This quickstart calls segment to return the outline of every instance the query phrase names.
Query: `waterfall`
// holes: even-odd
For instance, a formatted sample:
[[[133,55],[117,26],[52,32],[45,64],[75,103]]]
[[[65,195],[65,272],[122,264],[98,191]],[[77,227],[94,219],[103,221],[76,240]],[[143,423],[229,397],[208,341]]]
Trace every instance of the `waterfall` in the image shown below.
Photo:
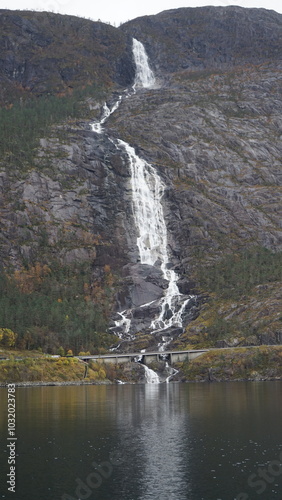
[[[157,265],[161,264],[164,276],[167,278],[167,273],[164,265],[168,262],[167,247],[167,234],[164,219],[163,209],[160,201],[163,195],[164,190],[164,186],[156,172],[148,163],[137,156],[133,148],[123,141],[118,139],[118,144],[126,151],[129,161],[131,173],[132,198],[133,206],[133,215],[139,234],[137,238],[137,244],[140,256],[140,261],[142,264]]]
[[[150,68],[147,54],[144,47],[142,43],[137,40],[133,38],[133,54],[136,67],[136,73],[134,85],[134,90],[137,87],[150,88],[154,87],[156,82],[154,74]]]
[[[150,384],[159,384],[160,382],[159,376],[158,376],[156,372],[149,368],[145,365],[143,365],[145,370],[145,378],[147,383]]]
[[[123,311],[118,313],[121,318],[120,320],[115,321],[116,326],[118,327],[122,327],[124,331],[125,334],[128,334],[130,330],[131,322],[132,321],[128,318],[127,318],[126,314],[128,314],[128,311],[126,310]]]
[[[167,377],[165,382],[168,384],[170,381],[170,379],[174,377],[174,376],[180,371],[176,369],[171,367],[171,365],[170,367],[167,361],[166,364],[166,370],[170,373],[168,377]]]
[[[111,110],[105,102],[103,106],[102,116],[101,120],[98,122],[92,123],[91,126],[92,130],[100,134],[104,131],[103,130],[102,125],[104,124],[111,114],[112,114],[116,111],[120,104],[122,100],[122,95],[120,95],[118,99],[112,107]]]
[[[182,322],[181,316],[186,305],[190,298],[186,299],[180,307],[179,300],[182,296],[179,291],[177,284],[178,277],[174,270],[169,269],[169,263],[167,230],[161,201],[165,190],[165,186],[155,170],[150,164],[137,156],[134,149],[122,140],[117,140],[118,144],[125,150],[128,156],[131,172],[131,177],[133,208],[133,213],[136,226],[139,234],[137,238],[137,244],[139,251],[141,264],[148,264],[154,266],[160,266],[163,276],[168,282],[168,288],[166,289],[164,297],[160,300],[161,310],[159,317],[152,321],[151,326],[152,330],[166,329],[174,325],[181,326]]]
[[[154,74],[150,68],[147,54],[144,47],[142,43],[137,40],[133,38],[133,54],[136,67],[136,74],[134,82],[131,93],[127,88],[125,91],[125,97],[128,97],[133,94],[136,90],[136,88],[153,88],[156,84],[156,80]],[[123,97],[121,94],[118,99],[115,103],[110,109],[107,104],[108,103],[104,103],[102,112],[102,116],[99,122],[96,122],[91,125],[92,130],[100,134],[104,131],[102,126],[106,121],[110,115],[114,113],[122,102]]]
[[[147,162],[139,157],[132,146],[120,139],[116,139],[113,143],[125,152],[128,158],[131,172],[132,202],[134,220],[138,234],[137,241],[141,264],[146,264],[159,267],[165,280],[168,284],[163,297],[158,301],[160,310],[158,317],[153,320],[150,325],[151,331],[162,331],[174,326],[182,326],[182,315],[191,297],[184,297],[180,292],[177,285],[178,276],[174,270],[169,268],[170,260],[168,250],[168,238],[162,202],[165,189],[165,185],[155,169]],[[157,82],[149,64],[148,57],[142,43],[133,38],[133,54],[136,67],[136,75],[132,91],[136,93],[136,88],[153,88]],[[92,124],[92,130],[97,133],[103,133],[103,125],[109,117],[119,106],[124,96],[120,96],[111,108],[105,103],[103,107],[102,116],[99,122]],[[131,320],[131,310],[119,312],[120,318],[116,323],[116,327],[122,327],[125,335],[130,336]],[[125,90],[125,98],[133,94],[129,91]],[[146,369],[146,377],[151,372]],[[140,306],[145,307],[150,303]]]

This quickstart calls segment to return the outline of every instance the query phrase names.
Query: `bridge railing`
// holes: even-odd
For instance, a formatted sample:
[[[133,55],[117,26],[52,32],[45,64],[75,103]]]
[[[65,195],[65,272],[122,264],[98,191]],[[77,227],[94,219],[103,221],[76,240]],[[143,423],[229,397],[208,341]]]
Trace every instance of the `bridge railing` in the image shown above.
[[[208,349],[202,349],[204,350],[171,351],[157,352],[133,353],[114,354],[98,355],[91,355],[75,356],[79,359],[86,361],[94,360],[98,362],[113,363],[119,363],[134,362],[138,361],[146,365],[151,363],[157,360],[157,362],[166,360],[171,364],[188,360],[191,360],[199,356],[208,351]]]

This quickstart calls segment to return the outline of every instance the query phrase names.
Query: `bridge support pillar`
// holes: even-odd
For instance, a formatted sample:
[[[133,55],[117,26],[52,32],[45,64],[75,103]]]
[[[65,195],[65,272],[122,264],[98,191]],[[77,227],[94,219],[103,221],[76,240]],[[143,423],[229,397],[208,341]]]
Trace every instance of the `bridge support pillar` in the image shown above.
[[[142,362],[147,365],[153,362],[154,361],[159,361],[159,354],[157,353],[149,354],[145,353],[143,357],[143,361]]]

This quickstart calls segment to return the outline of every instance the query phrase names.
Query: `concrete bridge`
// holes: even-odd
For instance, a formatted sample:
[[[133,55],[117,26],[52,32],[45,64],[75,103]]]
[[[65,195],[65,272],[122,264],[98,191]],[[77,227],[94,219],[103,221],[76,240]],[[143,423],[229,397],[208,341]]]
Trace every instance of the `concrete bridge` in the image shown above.
[[[89,355],[75,356],[79,359],[83,361],[88,362],[91,360],[98,362],[111,363],[120,363],[135,362],[139,361],[140,363],[148,365],[155,361],[167,361],[171,365],[177,362],[182,362],[188,360],[192,360],[199,356],[208,351],[208,349],[203,349],[201,350],[171,351],[160,352],[158,351],[154,352],[134,353],[112,354],[100,355]]]

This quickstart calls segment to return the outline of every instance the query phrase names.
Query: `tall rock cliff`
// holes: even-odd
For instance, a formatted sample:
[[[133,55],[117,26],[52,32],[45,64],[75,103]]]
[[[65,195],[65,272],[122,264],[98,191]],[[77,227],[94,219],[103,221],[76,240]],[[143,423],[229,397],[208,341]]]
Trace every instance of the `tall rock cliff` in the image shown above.
[[[95,85],[108,88],[116,84],[126,86],[131,83],[134,77],[134,67],[132,61],[130,40],[120,31],[110,25],[70,16],[48,13],[0,10],[0,80],[1,84],[0,97],[1,102],[6,104],[12,102],[15,97],[23,97],[30,92],[35,95],[58,94],[70,93],[74,88]]]
[[[115,311],[137,306],[134,347],[145,348],[157,341],[148,332],[148,318],[139,306],[165,286],[157,272],[140,270],[132,205],[129,162],[126,154],[113,143],[118,138],[128,142],[139,155],[154,167],[166,186],[163,201],[171,261],[180,278],[178,285],[182,294],[192,294],[196,297],[184,316],[184,330],[177,330],[171,346],[233,345],[282,342],[281,316],[281,159],[282,155],[281,86],[281,15],[264,9],[208,8],[179,9],[137,19],[124,24],[120,29],[67,16],[1,11],[0,20],[3,24],[0,58],[1,100],[7,106],[28,95],[66,94],[87,84],[100,88],[110,106],[133,84],[135,69],[132,53],[132,36],[143,42],[158,81],[155,88],[138,90],[122,100],[120,106],[106,121],[104,135],[93,132],[90,124],[101,116],[103,100],[90,94],[84,98],[84,111],[78,116],[53,125],[40,139],[31,159],[18,165],[16,158],[6,152],[1,161],[1,259],[4,271],[11,276],[22,294],[42,293],[43,282],[51,282],[55,302],[64,301],[62,283],[51,279],[57,267],[67,266],[76,277],[84,263],[88,267],[82,284],[74,293],[103,315],[103,325],[91,320],[72,345],[66,320],[63,327],[68,342],[76,349],[88,346],[109,345],[115,339],[110,336],[102,343],[91,333],[112,325]],[[20,325],[20,338],[27,338],[27,330],[37,339],[33,345],[47,345],[42,330],[45,325],[38,321],[37,325]],[[63,343],[64,335],[58,336],[58,325],[46,328],[54,337],[50,350]],[[4,326],[17,329],[17,320]],[[43,267],[33,271],[38,263],[48,268],[44,274]]]

